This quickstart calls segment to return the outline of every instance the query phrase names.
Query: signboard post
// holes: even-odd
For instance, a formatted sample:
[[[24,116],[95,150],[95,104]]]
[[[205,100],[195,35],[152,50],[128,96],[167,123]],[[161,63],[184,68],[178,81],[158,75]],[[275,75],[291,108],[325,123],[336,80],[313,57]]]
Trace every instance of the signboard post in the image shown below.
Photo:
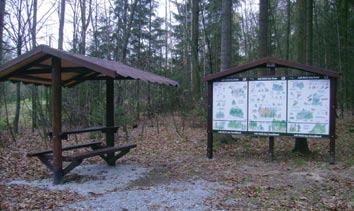
[[[330,104],[330,127],[330,147],[329,145],[330,151],[330,164],[335,164],[335,138],[336,140],[335,128],[336,120],[335,122],[336,114],[336,108],[337,104],[336,99],[337,81],[336,79],[332,79],[330,80],[331,84],[331,88],[330,93],[331,97]]]
[[[212,118],[213,112],[213,84],[212,82],[208,82],[208,116],[207,135],[208,136],[207,143],[207,156],[210,160],[213,156],[213,122]]]
[[[274,159],[274,136],[286,136],[312,138],[330,138],[330,163],[335,163],[335,120],[336,98],[336,78],[339,75],[327,70],[318,70],[313,67],[300,64],[285,63],[288,61],[269,58],[262,63],[256,61],[255,67],[250,64],[239,67],[207,76],[208,86],[208,131],[207,158],[213,158],[213,132],[221,133],[240,134],[260,136],[269,136],[269,147],[268,152],[270,161]],[[287,77],[283,76],[257,77],[250,77],[236,78],[234,74],[261,66],[267,68],[270,64],[274,73],[276,66],[285,66],[309,72],[317,73],[309,76],[299,76]]]

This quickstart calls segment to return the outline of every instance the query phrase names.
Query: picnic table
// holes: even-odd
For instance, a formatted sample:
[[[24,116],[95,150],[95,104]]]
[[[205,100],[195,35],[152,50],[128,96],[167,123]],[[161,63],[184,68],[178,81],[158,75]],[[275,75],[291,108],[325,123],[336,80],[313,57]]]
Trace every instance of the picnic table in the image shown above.
[[[133,148],[137,146],[136,144],[127,144],[120,146],[108,146],[104,145],[101,141],[90,141],[92,142],[73,145],[62,146],[62,151],[68,151],[77,149],[88,148],[92,149],[89,151],[74,153],[70,155],[63,155],[62,157],[64,162],[71,162],[68,166],[63,169],[63,173],[64,175],[71,171],[72,169],[81,164],[84,159],[92,157],[99,156],[108,163],[114,163],[120,158],[126,154]],[[45,150],[34,151],[27,153],[27,157],[36,157],[50,170],[54,171],[53,160],[53,149],[47,149]],[[92,127],[88,128],[78,129],[67,131],[61,133],[61,138],[67,140],[69,135],[82,133],[95,132],[99,131],[104,133],[111,132],[116,133],[119,127],[107,127],[101,126],[99,127]],[[51,138],[54,133],[50,132],[46,134]],[[116,154],[114,153],[119,152]]]

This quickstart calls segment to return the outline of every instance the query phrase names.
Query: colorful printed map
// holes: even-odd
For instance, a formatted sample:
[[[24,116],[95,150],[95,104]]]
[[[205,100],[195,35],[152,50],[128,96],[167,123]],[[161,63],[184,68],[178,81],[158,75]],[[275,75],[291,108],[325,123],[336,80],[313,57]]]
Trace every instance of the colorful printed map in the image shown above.
[[[314,134],[325,135],[329,135],[329,117],[330,81],[324,79],[320,80],[288,80],[288,124],[287,128],[289,133]]]
[[[250,131],[267,132],[286,133],[286,89],[287,89],[285,80],[273,80],[271,81],[249,81],[249,109],[248,130]]]
[[[270,133],[279,133],[310,135],[329,135],[330,91],[330,81],[327,79],[308,79],[286,80],[263,79],[245,81],[245,80],[217,82],[213,82],[213,130],[235,132]]]
[[[247,131],[247,81],[234,81],[232,82],[215,82],[213,85],[213,122],[213,130]]]

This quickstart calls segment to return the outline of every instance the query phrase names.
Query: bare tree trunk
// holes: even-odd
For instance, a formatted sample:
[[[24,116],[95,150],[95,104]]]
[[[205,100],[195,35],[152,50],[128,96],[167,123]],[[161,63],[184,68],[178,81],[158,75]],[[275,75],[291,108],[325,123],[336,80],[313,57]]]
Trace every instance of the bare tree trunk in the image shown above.
[[[65,0],[61,0],[60,9],[60,16],[59,21],[60,19],[59,26],[59,32],[58,45],[58,49],[63,50],[63,35],[65,19]]]
[[[80,0],[71,0],[73,1],[69,1],[69,6],[71,7],[72,13],[72,18],[73,16],[72,23],[73,30],[72,39],[72,47],[74,52],[77,53],[78,51],[78,27],[79,23],[78,6],[78,1]],[[62,0],[64,1],[66,0]],[[64,17],[63,19],[65,19]]]
[[[152,5],[152,1],[150,0],[149,4],[149,8],[151,12],[150,11],[149,20],[149,30],[148,47],[148,51],[150,58],[149,56],[149,61],[147,65],[147,67],[149,70],[151,65],[150,62],[152,58],[152,45],[151,47],[152,38],[151,33],[152,35],[152,12],[153,8]],[[151,119],[151,106],[152,108],[151,101],[151,85],[149,82],[147,85],[147,118],[150,119]],[[143,128],[145,125],[145,121],[144,119],[144,123]]]
[[[6,1],[4,0],[0,0],[0,64],[4,63],[3,62],[4,55],[3,46],[3,37],[4,25],[5,7]],[[8,129],[11,136],[14,142],[16,142],[16,139],[10,124],[9,119],[6,97],[5,84],[3,83],[1,83],[0,90],[2,93],[4,106],[5,108],[5,118]]]
[[[5,86],[3,86],[1,92],[2,90],[3,101],[5,109],[5,119],[7,127],[8,130],[10,134],[13,141],[16,142],[16,137],[11,127],[11,125],[9,121],[9,117],[7,104],[6,95]],[[4,85],[3,83],[2,85]]]
[[[222,17],[221,34],[221,50],[220,54],[221,58],[220,71],[224,70],[230,67],[231,65],[231,55],[232,49],[231,51],[232,40],[231,35],[232,31],[231,27],[232,15],[232,0],[222,0],[222,9],[221,13]],[[218,134],[219,139],[223,142],[227,142],[227,141],[232,139],[232,136],[228,134]]]
[[[287,0],[287,20],[286,37],[286,59],[289,60],[290,56],[290,28],[291,24],[290,26],[291,20],[291,1],[289,0]]]
[[[81,54],[85,55],[86,49],[86,34],[88,26],[89,25],[92,13],[92,0],[89,0],[89,8],[87,22],[86,19],[86,0],[80,0],[81,21],[81,38],[80,42],[79,51]]]
[[[16,105],[15,116],[13,122],[14,133],[16,134],[18,133],[19,123],[19,118],[21,106],[21,91],[20,93],[21,86],[20,82],[17,82],[16,87]],[[21,15],[22,7],[22,2],[19,3],[19,8],[17,14],[19,22],[18,20],[17,40],[16,47],[17,52],[17,56],[19,56],[21,55],[23,34],[21,33],[22,25]]]
[[[199,36],[199,0],[192,0],[192,30],[191,28],[192,34],[192,39],[191,43],[192,51],[192,91],[194,98],[194,100],[198,101],[200,97],[200,76],[199,69],[198,52],[199,42],[198,44]]]
[[[350,28],[348,25],[348,19],[349,9],[348,0],[341,0],[336,2],[336,8],[337,22],[336,20],[338,51],[338,61],[339,71],[342,75],[342,76],[339,82],[339,105],[342,119],[343,118],[345,109],[349,108],[351,103],[350,100],[350,95],[348,90],[352,89],[350,87],[350,81],[349,61],[349,57],[350,53],[346,50],[350,48],[350,44],[348,41],[348,28]]]
[[[305,60],[306,60],[305,63],[311,65],[312,65],[313,61],[313,0],[307,0],[306,3],[306,39]]]
[[[16,85],[16,105],[15,116],[13,122],[14,133],[16,134],[18,133],[19,123],[19,119],[21,104],[21,96],[20,92],[21,86],[20,82],[17,82]]]
[[[231,33],[232,5],[232,0],[222,0],[222,10],[221,14],[222,18],[221,35],[221,70],[228,69],[231,65],[231,55],[232,55],[231,51],[232,45]]]
[[[296,3],[296,28],[297,50],[296,48],[297,54],[296,53],[297,59],[297,61],[301,63],[305,63],[306,59],[306,55],[305,51],[306,47],[306,26],[305,28],[306,20],[306,4],[305,0],[297,0]]]
[[[168,44],[169,36],[168,38],[169,34],[168,19],[168,0],[165,0],[165,73],[167,73],[168,69],[168,49],[169,51],[168,46],[169,48]]]
[[[33,84],[31,88],[32,102],[32,133],[36,127],[37,129],[37,122],[38,124],[37,115],[37,110],[38,92],[38,88],[34,85]],[[33,0],[33,16],[32,35],[32,47],[34,48],[36,45],[37,25],[37,0]]]
[[[131,33],[131,29],[133,21],[133,20],[135,13],[138,1],[139,0],[134,0],[133,4],[131,8],[131,12],[128,20],[127,25],[124,31],[122,47],[121,61],[122,63],[126,63],[127,51],[129,49],[127,49],[129,41],[129,40]]]
[[[4,1],[6,0],[0,0],[0,64],[2,64],[4,55],[2,54],[4,54],[3,49],[3,39],[4,23],[5,7],[6,2]]]
[[[208,62],[209,73],[213,73],[213,65],[212,56],[210,40],[209,36],[206,30],[206,26],[205,19],[203,11],[204,11],[204,7],[202,10],[202,21],[204,34],[205,42],[207,48]]]
[[[268,16],[269,18],[268,11],[268,7],[269,3],[268,0],[260,0],[259,7],[259,31],[260,57],[265,57],[269,56],[269,52],[268,35]]]
[[[297,8],[297,21],[296,19],[297,25],[297,58],[298,62],[305,63],[312,63],[312,31],[313,1],[311,0],[297,0],[296,4]],[[306,138],[296,138],[294,147],[293,152],[298,152],[304,154],[310,153],[307,140]]]

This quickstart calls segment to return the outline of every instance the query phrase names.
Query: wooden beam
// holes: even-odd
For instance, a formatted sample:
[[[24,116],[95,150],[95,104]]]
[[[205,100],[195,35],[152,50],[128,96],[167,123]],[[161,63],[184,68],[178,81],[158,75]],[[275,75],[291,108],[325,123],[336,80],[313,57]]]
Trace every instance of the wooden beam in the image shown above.
[[[76,85],[77,84],[82,82],[86,80],[91,80],[97,77],[100,73],[95,72],[93,71],[89,71],[91,72],[86,72],[84,73],[67,80],[63,82],[63,85],[70,88]]]
[[[108,76],[99,76],[97,77],[96,77],[92,79],[87,79],[90,80],[107,80],[111,79],[118,80],[135,80],[135,79],[128,77],[116,76],[118,77],[112,78]]]
[[[85,148],[95,146],[101,146],[102,142],[98,141],[95,141],[95,142],[80,144],[74,145],[70,145],[62,147],[62,151],[66,151],[76,149]],[[51,154],[53,153],[53,150],[43,150],[39,151],[31,152],[27,153],[28,158],[29,157],[38,156],[44,155]]]
[[[7,75],[1,78],[3,79],[7,79],[19,73],[23,73],[25,71],[29,68],[33,66],[41,63],[41,62],[46,60],[50,58],[52,56],[48,55],[45,55],[39,58],[40,59],[35,60],[24,66],[18,71],[15,71],[11,72]]]
[[[63,167],[62,147],[61,136],[61,131],[62,127],[61,122],[61,103],[62,105],[61,96],[61,59],[54,57],[52,59],[52,81],[53,79],[52,86],[52,109],[53,115],[52,120],[52,124],[53,138],[52,136],[53,144],[52,146],[53,150],[53,158],[54,180],[54,184],[59,184],[63,183],[64,176]]]
[[[14,80],[21,81],[21,80],[28,81],[34,81],[46,83],[51,83],[52,81],[51,79],[38,77],[30,75],[16,75],[8,79],[10,80]]]
[[[21,82],[25,84],[30,84],[39,85],[50,86],[51,84],[51,82],[47,82],[40,80],[42,81],[36,81],[23,79],[19,79],[13,78],[15,79],[10,79],[8,80],[14,83]]]
[[[274,161],[274,136],[270,136],[269,139],[269,148],[268,152],[269,160],[270,162]]]
[[[50,84],[48,83],[49,84],[39,82],[27,81],[29,82],[17,80],[8,80],[13,83],[21,82],[26,85],[31,84],[37,86],[42,86],[49,87],[51,86],[51,82]]]

